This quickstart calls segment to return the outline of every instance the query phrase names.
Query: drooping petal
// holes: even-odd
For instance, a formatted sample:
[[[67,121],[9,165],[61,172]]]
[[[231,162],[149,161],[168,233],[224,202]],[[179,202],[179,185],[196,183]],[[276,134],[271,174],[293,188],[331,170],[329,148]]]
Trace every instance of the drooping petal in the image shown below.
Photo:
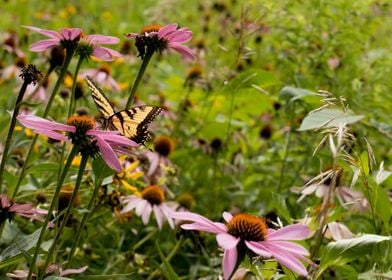
[[[100,137],[100,135],[95,135],[97,142],[98,147],[103,158],[109,167],[118,172],[121,172],[122,168],[122,167],[118,159],[116,154],[112,148],[105,140]],[[87,136],[90,131],[90,129],[86,134],[87,134]]]
[[[285,266],[291,270],[303,276],[307,276],[308,273],[304,265],[300,262],[296,256],[288,253],[286,253],[274,252],[276,251],[272,252],[272,256],[282,265]]]
[[[183,56],[192,60],[195,59],[195,55],[192,50],[188,47],[184,46],[179,43],[173,42],[172,42],[168,44],[169,48],[171,48],[183,55]]]
[[[151,205],[147,202],[147,203],[144,208],[141,214],[141,217],[144,225],[146,225],[149,221],[152,210],[152,209]]]
[[[147,206],[150,206],[149,202],[143,199],[140,199],[140,201],[137,205],[135,211],[138,216],[140,216],[144,213],[143,212]]]
[[[169,224],[169,225],[173,230],[174,228],[174,222],[171,216],[171,214],[173,211],[171,208],[166,205],[162,203],[160,206],[161,210]]]
[[[125,200],[124,199],[124,203],[127,203],[123,209],[121,210],[120,214],[123,214],[132,210],[135,208],[136,208],[137,204],[139,204],[142,199],[138,197],[134,196],[130,196],[130,197],[129,201]]]
[[[294,254],[308,256],[309,252],[302,246],[298,244],[288,241],[270,241],[266,240],[261,242],[264,246],[272,250],[272,249],[279,252],[289,252]]]
[[[236,247],[238,244],[240,240],[240,238],[237,238],[227,233],[220,233],[216,235],[216,239],[219,246],[226,250],[230,250]]]
[[[116,57],[121,57],[122,55],[122,54],[114,50],[100,46],[98,46],[98,45],[94,47],[92,55],[96,57],[105,61],[111,61]]]
[[[55,46],[59,45],[59,41],[56,39],[48,39],[46,40],[41,40],[30,45],[29,50],[35,52],[39,52],[47,50]]]
[[[195,223],[194,226],[197,227],[192,229],[195,229],[200,228],[200,230],[204,231],[218,234],[219,233],[227,232],[227,229],[225,225],[221,223],[213,222],[206,218],[200,215],[194,213],[188,212],[176,212],[172,213],[172,218],[187,221],[191,221]],[[180,227],[188,226],[185,224]]]
[[[263,244],[260,243],[255,241],[245,241],[246,246],[252,251],[257,254],[265,258],[269,258],[273,255],[269,252],[268,248],[264,247]]]
[[[293,225],[289,225],[278,230],[274,232],[268,231],[267,240],[301,240],[305,239],[309,236],[310,232],[309,226],[300,224],[295,224]]]
[[[137,143],[121,135],[119,135],[117,131],[106,131],[91,129],[85,134],[89,135],[93,135],[98,136],[102,139],[111,144],[123,145],[125,146],[136,147],[140,145]]]
[[[33,130],[38,134],[44,135],[52,139],[58,140],[61,141],[67,141],[71,140],[67,136],[57,132],[50,130],[38,129]]]
[[[152,206],[155,215],[156,221],[157,219],[158,228],[160,229],[162,228],[163,220],[164,220],[163,217],[160,207],[161,206],[153,205],[153,208]]]
[[[57,39],[58,41],[63,38],[62,37],[58,32],[51,30],[42,29],[32,26],[27,26],[23,25],[23,27],[35,32],[42,34],[53,39]]]
[[[224,251],[223,262],[223,269],[224,279],[227,280],[228,280],[233,273],[237,261],[238,255],[238,253],[236,248],[232,248],[234,249]]]
[[[38,129],[47,130],[66,131],[71,132],[75,132],[76,128],[73,126],[63,124],[52,121],[47,120],[33,115],[19,115],[17,118],[20,123],[24,125],[24,126],[34,130],[40,130]]]
[[[190,31],[177,31],[170,34],[167,36],[166,36],[171,43],[173,42],[180,43],[184,43],[189,42],[192,38],[192,32]]]
[[[169,34],[173,32],[177,29],[178,25],[176,24],[171,24],[167,25],[159,29],[158,34],[158,38],[161,39],[163,38]]]
[[[92,35],[88,35],[83,39],[93,44],[118,44],[120,40],[119,39],[119,38],[113,36],[109,36],[97,34],[90,34]]]

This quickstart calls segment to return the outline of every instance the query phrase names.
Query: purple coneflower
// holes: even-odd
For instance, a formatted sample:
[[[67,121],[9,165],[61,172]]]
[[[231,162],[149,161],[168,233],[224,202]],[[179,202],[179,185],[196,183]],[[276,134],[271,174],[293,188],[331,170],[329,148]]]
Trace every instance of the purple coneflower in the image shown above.
[[[194,213],[186,212],[171,213],[173,218],[186,221],[192,221],[193,223],[180,225],[184,230],[197,230],[216,234],[217,241],[220,247],[224,249],[223,264],[224,279],[229,279],[234,272],[239,258],[240,262],[245,257],[245,253],[248,249],[263,258],[274,258],[282,265],[301,275],[305,276],[308,274],[306,269],[300,260],[309,261],[304,257],[309,255],[308,251],[303,247],[288,240],[302,240],[307,238],[310,232],[308,226],[299,224],[290,225],[277,230],[268,228],[264,219],[249,214],[243,213],[233,216],[227,212],[222,213],[226,224],[211,221],[203,216]]]
[[[156,51],[161,52],[166,49],[172,49],[176,51],[185,57],[191,59],[195,59],[195,54],[190,48],[183,45],[191,40],[192,36],[192,32],[187,28],[178,28],[178,24],[171,24],[163,26],[157,24],[149,26],[143,28],[140,33],[130,33],[126,35],[128,38],[132,38],[136,39],[135,44],[139,52],[139,56],[143,59],[145,54],[149,52],[152,53]]]
[[[85,154],[95,156],[100,153],[102,157],[105,160],[109,167],[119,172],[123,169],[117,157],[116,152],[123,153],[129,153],[126,148],[139,146],[138,144],[131,140],[123,136],[119,135],[117,131],[104,131],[97,129],[94,119],[86,116],[73,116],[68,119],[66,125],[31,115],[19,115],[17,118],[24,126],[33,130],[37,133],[45,135],[53,139],[63,141],[70,141],[74,144],[80,145],[80,151],[82,155]],[[66,136],[59,132],[67,132]]]
[[[141,197],[134,195],[127,196],[123,198],[122,202],[126,204],[121,212],[121,214],[128,212],[135,209],[136,214],[142,218],[143,224],[147,224],[150,218],[151,212],[154,212],[157,223],[160,230],[164,220],[167,220],[171,228],[174,228],[174,224],[172,214],[177,206],[175,202],[169,203],[164,202],[164,191],[158,186],[154,185],[145,187],[141,193]]]
[[[91,55],[102,60],[107,61],[112,61],[116,57],[121,57],[122,55],[118,52],[114,50],[104,47],[100,46],[101,44],[106,45],[111,45],[119,43],[119,39],[117,37],[95,34],[82,36],[84,35],[82,34],[78,49],[79,54],[89,57]]]
[[[41,29],[36,27],[30,26],[22,26],[34,32],[40,33],[50,38],[51,39],[41,40],[32,44],[29,49],[30,51],[37,52],[41,52],[52,48],[56,46],[62,46],[67,49],[68,48],[74,48],[77,44],[80,39],[82,33],[82,29],[78,28],[61,28],[58,32],[51,30]]]
[[[31,202],[16,203],[10,200],[8,196],[4,194],[0,194],[0,225],[7,219],[12,219],[14,215],[16,215],[31,219],[36,220],[43,222],[44,221],[44,217],[48,212],[45,210],[35,208]]]

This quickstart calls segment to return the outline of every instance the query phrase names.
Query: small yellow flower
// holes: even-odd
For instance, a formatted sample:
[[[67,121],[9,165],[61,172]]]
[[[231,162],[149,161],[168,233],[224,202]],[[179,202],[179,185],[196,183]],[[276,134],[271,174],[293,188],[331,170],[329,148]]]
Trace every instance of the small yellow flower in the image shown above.
[[[105,22],[109,22],[112,21],[113,17],[111,13],[109,11],[105,11],[102,13],[102,17]]]

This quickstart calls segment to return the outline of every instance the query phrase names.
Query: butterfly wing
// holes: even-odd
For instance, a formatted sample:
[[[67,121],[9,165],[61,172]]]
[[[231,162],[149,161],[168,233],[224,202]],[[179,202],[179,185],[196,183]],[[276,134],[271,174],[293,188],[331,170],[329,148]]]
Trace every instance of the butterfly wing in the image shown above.
[[[141,106],[137,106],[130,109],[117,112],[112,115],[109,119],[109,129],[117,130],[124,136],[140,144],[142,144],[149,139],[148,126],[162,111],[161,107],[146,105]]]
[[[114,108],[113,107],[108,99],[103,93],[99,87],[92,81],[90,77],[87,76],[86,79],[88,85],[90,89],[92,97],[94,101],[100,112],[105,120],[107,120],[115,114]]]

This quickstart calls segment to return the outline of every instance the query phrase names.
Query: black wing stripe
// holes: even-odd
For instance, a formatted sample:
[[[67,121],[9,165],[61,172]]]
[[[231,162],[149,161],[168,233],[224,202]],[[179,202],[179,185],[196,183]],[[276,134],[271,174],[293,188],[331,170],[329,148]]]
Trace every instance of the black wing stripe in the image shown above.
[[[96,105],[105,119],[110,118],[115,112],[113,107],[108,99],[103,93],[99,87],[92,81],[90,77],[86,76],[86,80],[91,92],[91,94]]]

